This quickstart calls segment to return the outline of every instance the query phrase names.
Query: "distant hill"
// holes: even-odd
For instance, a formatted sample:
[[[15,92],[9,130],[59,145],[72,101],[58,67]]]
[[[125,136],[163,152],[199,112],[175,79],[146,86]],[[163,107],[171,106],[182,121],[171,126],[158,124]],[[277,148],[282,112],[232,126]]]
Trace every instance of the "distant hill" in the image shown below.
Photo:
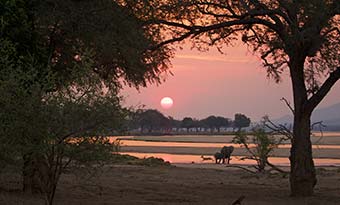
[[[340,103],[338,103],[331,106],[315,110],[313,113],[312,118],[312,122],[317,122],[322,121],[324,125],[328,126],[323,130],[332,131],[340,131]],[[273,121],[278,124],[288,124],[286,125],[292,124],[293,120],[293,116],[291,115],[286,115],[284,116],[274,120]]]

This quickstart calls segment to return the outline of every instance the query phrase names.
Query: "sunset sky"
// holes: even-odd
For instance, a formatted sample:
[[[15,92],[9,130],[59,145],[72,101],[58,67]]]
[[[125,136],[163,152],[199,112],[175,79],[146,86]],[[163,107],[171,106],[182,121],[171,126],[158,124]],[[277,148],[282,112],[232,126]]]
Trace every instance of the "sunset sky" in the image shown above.
[[[259,120],[263,115],[268,115],[274,119],[289,113],[289,109],[279,100],[283,97],[291,101],[292,94],[289,75],[285,74],[281,83],[277,84],[271,79],[266,78],[266,73],[258,57],[254,56],[245,46],[240,43],[234,47],[225,48],[224,54],[220,54],[217,50],[213,48],[208,52],[200,52],[196,50],[190,50],[188,46],[184,46],[184,50],[178,50],[174,59],[172,59],[172,68],[173,76],[168,76],[166,81],[160,85],[152,85],[142,89],[138,92],[133,88],[125,88],[122,93],[125,98],[125,105],[129,106],[144,105],[148,108],[157,109],[163,113],[174,117],[178,119],[189,116],[201,119],[210,115],[218,115],[226,117],[233,118],[235,113],[243,113],[251,117],[252,120]],[[337,83],[319,107],[324,107],[340,102],[340,83]],[[171,109],[163,109],[160,104],[162,97],[171,97],[175,103]]]

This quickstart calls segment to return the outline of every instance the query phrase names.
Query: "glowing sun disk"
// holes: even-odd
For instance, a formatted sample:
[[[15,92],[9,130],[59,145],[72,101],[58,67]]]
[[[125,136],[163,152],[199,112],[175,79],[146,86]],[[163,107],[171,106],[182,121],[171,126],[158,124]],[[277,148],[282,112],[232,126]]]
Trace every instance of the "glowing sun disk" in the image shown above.
[[[173,100],[169,97],[166,97],[162,98],[162,99],[160,103],[161,103],[162,108],[167,109],[171,108],[173,105]]]

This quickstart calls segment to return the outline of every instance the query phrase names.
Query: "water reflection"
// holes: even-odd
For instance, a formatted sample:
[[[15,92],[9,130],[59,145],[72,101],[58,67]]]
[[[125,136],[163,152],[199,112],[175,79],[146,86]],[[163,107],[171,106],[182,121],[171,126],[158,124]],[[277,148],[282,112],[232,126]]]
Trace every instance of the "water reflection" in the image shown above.
[[[201,156],[199,155],[186,155],[176,154],[154,153],[145,153],[127,152],[123,152],[120,154],[127,154],[140,158],[154,157],[161,158],[166,161],[168,161],[171,163],[198,163],[211,164],[215,162],[211,160],[209,161],[202,161]],[[316,166],[340,166],[340,159],[322,158],[315,158],[314,161]],[[256,161],[252,160],[241,160],[239,159],[243,156],[232,156],[231,164],[242,165],[254,165]],[[288,158],[278,157],[272,157],[268,159],[272,163],[276,165],[284,166],[288,166],[290,165],[289,160]]]
[[[129,140],[121,140],[122,146],[133,146],[150,147],[154,147],[152,146],[159,147],[186,147],[201,148],[205,147],[214,148],[220,148],[224,146],[231,146],[231,145],[237,148],[240,148],[241,146],[237,144],[227,143],[205,143],[199,142],[195,143],[189,142],[155,142],[149,141]],[[313,145],[313,149],[340,149],[340,145]],[[286,145],[281,145],[277,148],[290,148],[291,146],[290,144],[284,144]],[[250,143],[250,147],[255,147],[255,145]]]
[[[210,155],[224,146],[232,146],[239,148],[242,146],[230,143],[234,137],[233,135],[177,135],[169,136],[142,136],[112,137],[111,140],[120,139],[122,146],[122,150],[129,154],[140,158],[153,156],[161,158],[172,163],[201,163],[205,164],[209,163],[213,166],[214,161],[202,161],[201,154],[204,153]],[[311,140],[314,142],[313,149],[314,163],[319,166],[332,165],[340,166],[340,157],[338,153],[340,153],[340,132],[327,132],[325,133],[315,133]],[[281,156],[270,158],[270,162],[279,165],[289,166],[289,161],[288,159],[290,144],[285,144],[279,146],[274,152],[275,156]],[[239,160],[240,157],[233,156],[232,164],[255,164],[255,161],[249,160]],[[243,149],[236,149],[234,153],[236,155],[247,155],[246,151]],[[250,146],[254,148],[254,144]]]

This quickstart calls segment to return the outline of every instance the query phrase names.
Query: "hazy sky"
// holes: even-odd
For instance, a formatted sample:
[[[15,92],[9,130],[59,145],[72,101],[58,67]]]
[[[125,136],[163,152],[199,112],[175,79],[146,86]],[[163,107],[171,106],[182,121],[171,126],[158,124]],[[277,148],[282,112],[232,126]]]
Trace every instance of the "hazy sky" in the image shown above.
[[[287,106],[279,100],[283,97],[292,100],[292,94],[289,75],[285,74],[281,83],[277,84],[271,79],[267,79],[265,70],[261,65],[259,58],[254,56],[244,45],[240,44],[233,47],[226,48],[224,54],[220,54],[217,50],[213,48],[207,52],[201,52],[185,48],[176,52],[176,56],[172,61],[173,66],[171,70],[174,75],[168,76],[166,81],[160,85],[153,85],[141,89],[139,93],[135,88],[125,88],[122,93],[125,97],[125,105],[132,106],[145,104],[146,108],[158,109],[163,113],[174,117],[178,119],[189,116],[201,119],[210,115],[218,115],[226,117],[233,118],[235,113],[243,113],[255,120],[259,120],[262,116],[267,115],[276,118],[289,113]],[[340,102],[340,83],[339,81],[319,107],[323,107]],[[165,96],[173,98],[174,103],[173,108],[166,110],[160,106],[160,100]]]

